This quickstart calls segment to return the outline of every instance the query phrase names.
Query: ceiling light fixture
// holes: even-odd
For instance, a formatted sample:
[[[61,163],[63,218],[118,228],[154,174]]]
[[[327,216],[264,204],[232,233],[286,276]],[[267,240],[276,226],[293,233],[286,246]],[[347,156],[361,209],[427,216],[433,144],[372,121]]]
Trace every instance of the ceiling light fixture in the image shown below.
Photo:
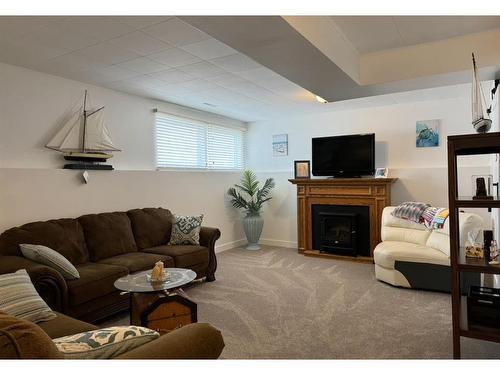
[[[321,97],[317,95],[315,95],[316,100],[321,103],[325,104],[328,103],[327,100],[326,100]]]

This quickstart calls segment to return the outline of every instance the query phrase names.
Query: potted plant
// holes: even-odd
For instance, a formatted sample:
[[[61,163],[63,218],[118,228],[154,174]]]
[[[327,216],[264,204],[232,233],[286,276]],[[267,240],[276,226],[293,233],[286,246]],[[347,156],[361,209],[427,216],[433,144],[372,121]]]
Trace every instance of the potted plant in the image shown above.
[[[236,184],[232,187],[228,189],[228,194],[233,207],[246,210],[246,215],[243,221],[244,230],[248,241],[247,250],[260,250],[258,243],[262,230],[264,221],[260,214],[263,204],[272,198],[270,194],[275,185],[274,178],[268,178],[260,189],[260,183],[257,179],[255,174],[250,170],[245,170],[240,184]]]

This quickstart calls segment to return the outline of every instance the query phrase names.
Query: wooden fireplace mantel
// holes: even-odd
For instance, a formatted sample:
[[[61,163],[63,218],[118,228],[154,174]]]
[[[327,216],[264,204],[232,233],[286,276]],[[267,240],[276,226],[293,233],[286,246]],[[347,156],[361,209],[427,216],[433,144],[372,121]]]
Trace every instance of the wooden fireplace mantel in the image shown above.
[[[373,250],[380,241],[380,237],[382,210],[391,203],[391,186],[398,178],[341,178],[309,179],[302,178],[288,180],[293,184],[297,185],[297,218],[298,240],[298,252],[308,256],[314,256],[338,258],[369,262],[373,262]],[[370,235],[370,257],[352,257],[320,253],[318,249],[313,249],[312,226],[312,205],[342,205],[365,206],[369,207]]]

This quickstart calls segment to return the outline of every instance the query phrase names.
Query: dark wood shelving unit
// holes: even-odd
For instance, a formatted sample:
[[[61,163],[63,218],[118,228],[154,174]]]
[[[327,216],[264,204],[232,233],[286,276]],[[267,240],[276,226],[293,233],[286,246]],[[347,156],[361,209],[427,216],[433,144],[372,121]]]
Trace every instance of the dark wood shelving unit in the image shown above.
[[[452,275],[452,312],[453,334],[453,356],[456,360],[461,358],[460,337],[464,337],[495,342],[500,342],[500,330],[489,327],[477,326],[469,326],[467,318],[467,298],[461,294],[460,282],[461,272],[492,274],[500,274],[500,265],[490,265],[483,259],[465,258],[465,249],[460,247],[459,238],[459,208],[500,208],[500,198],[480,200],[470,197],[458,196],[458,179],[457,156],[488,154],[500,154],[500,132],[495,133],[448,136],[448,187],[450,231],[450,251]]]

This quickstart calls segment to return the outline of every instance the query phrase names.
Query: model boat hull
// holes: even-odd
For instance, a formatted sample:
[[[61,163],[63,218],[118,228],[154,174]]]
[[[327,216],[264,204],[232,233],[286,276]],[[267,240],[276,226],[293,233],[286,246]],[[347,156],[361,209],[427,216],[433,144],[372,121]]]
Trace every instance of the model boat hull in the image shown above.
[[[80,170],[114,170],[113,166],[108,164],[102,164],[82,163],[76,163],[72,164],[65,164],[63,168],[65,169]]]
[[[92,162],[105,162],[105,161],[113,156],[112,154],[100,153],[88,153],[74,152],[70,152],[68,153],[64,153],[63,155],[65,160],[71,161]]]

